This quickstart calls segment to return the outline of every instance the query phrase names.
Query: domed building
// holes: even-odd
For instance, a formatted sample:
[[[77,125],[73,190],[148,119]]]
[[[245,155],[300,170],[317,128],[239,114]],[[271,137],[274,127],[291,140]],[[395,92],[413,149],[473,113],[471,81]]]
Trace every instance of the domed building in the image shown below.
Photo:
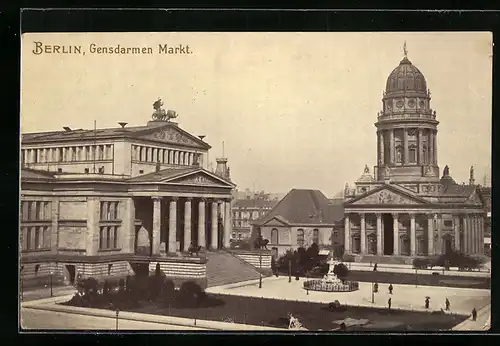
[[[406,55],[388,77],[382,100],[382,110],[378,113],[375,125],[377,138],[377,163],[371,176],[367,165],[353,188],[346,184],[345,191],[345,219],[344,246],[346,253],[357,254],[357,260],[383,261],[382,256],[399,257],[402,263],[411,262],[412,257],[438,255],[454,249],[470,254],[479,254],[483,252],[484,214],[484,202],[479,186],[475,185],[472,166],[469,184],[457,184],[451,176],[448,166],[444,168],[441,177],[438,163],[437,146],[438,123],[435,112],[431,107],[431,94],[423,73],[408,59]]]

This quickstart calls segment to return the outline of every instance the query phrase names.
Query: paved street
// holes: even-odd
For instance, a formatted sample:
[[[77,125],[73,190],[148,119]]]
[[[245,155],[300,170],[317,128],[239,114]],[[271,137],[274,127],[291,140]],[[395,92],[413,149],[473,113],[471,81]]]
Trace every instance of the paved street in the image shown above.
[[[22,301],[24,302],[47,298],[51,296],[50,288],[39,288],[37,289],[33,289],[26,291],[22,292]],[[76,293],[76,289],[71,286],[63,286],[61,287],[53,287],[52,293],[54,297],[58,296],[62,296]]]
[[[440,267],[435,267],[432,269],[427,269],[425,270],[419,269],[418,272],[419,275],[433,275],[434,272],[438,272],[442,275],[458,276],[467,277],[491,277],[490,269],[491,267],[491,262],[485,265],[485,268],[481,269],[481,271],[458,271],[458,268],[450,268],[450,270],[443,271],[444,268]],[[392,264],[390,265],[378,264],[376,269],[380,272],[407,273],[414,274],[415,270],[412,265],[400,265]],[[368,263],[362,263],[348,262],[347,265],[350,270],[357,271],[373,271],[373,266]]]
[[[116,320],[112,318],[100,317],[85,315],[80,315],[67,313],[39,310],[28,308],[21,308],[21,326],[25,329],[43,329],[78,330],[116,330]],[[119,320],[118,326],[118,330],[207,330],[198,328],[173,325],[169,325],[158,323],[123,320]]]
[[[258,280],[247,284],[221,286],[209,288],[206,292],[213,293],[292,300],[309,301],[328,303],[338,299],[341,304],[368,306],[386,307],[390,296],[393,308],[425,311],[424,302],[426,296],[431,297],[430,310],[438,310],[445,308],[445,298],[450,299],[451,313],[469,314],[474,306],[478,310],[491,303],[491,294],[488,290],[423,286],[405,285],[393,285],[393,295],[388,294],[388,284],[379,284],[379,292],[374,295],[375,303],[371,303],[372,291],[371,283],[359,282],[360,289],[354,292],[336,293],[309,291],[309,295],[302,287],[304,279],[288,283],[288,277],[272,277],[263,279],[262,289],[258,289]]]

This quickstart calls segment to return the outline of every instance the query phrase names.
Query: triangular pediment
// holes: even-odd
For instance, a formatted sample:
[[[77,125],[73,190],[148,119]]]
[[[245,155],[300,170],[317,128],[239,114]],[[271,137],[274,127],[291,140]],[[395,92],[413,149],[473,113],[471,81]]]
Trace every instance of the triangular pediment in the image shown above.
[[[346,205],[378,205],[382,204],[397,205],[412,205],[427,204],[428,202],[421,198],[406,191],[401,188],[400,189],[389,186],[382,186],[357,197],[351,200],[346,202]]]
[[[213,174],[203,171],[196,171],[198,172],[193,172],[171,178],[169,178],[162,180],[162,183],[172,184],[179,185],[204,186],[209,186],[222,187],[233,188],[234,186],[233,184]]]
[[[138,139],[157,141],[171,144],[184,145],[197,148],[204,149],[209,148],[209,145],[200,139],[177,127],[177,126],[170,125],[168,126],[162,126],[151,130],[145,133],[142,133],[137,136]]]
[[[264,226],[275,226],[279,227],[288,226],[288,222],[283,218],[278,216],[275,216],[267,222],[261,225]]]
[[[474,205],[478,206],[483,205],[483,202],[477,191],[474,191],[468,198],[466,201],[466,204],[470,205]]]

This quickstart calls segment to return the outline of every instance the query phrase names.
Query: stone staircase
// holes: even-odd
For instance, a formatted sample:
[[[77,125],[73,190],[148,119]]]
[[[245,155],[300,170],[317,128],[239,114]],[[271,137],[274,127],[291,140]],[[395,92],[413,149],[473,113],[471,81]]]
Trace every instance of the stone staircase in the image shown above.
[[[218,286],[240,282],[257,279],[259,279],[260,273],[251,265],[239,259],[227,252],[219,250],[221,251],[207,251],[206,256],[208,260],[207,265],[207,286],[210,287]]]

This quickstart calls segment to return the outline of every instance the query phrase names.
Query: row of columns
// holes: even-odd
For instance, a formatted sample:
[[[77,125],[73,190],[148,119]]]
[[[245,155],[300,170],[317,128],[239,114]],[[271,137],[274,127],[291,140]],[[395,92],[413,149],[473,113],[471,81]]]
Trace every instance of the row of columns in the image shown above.
[[[200,199],[198,203],[198,230],[193,230],[191,221],[192,209],[192,198],[187,198],[184,202],[184,228],[183,233],[184,244],[183,251],[188,251],[191,241],[193,231],[198,231],[198,244],[205,248],[218,249],[218,218],[219,204],[224,213],[223,221],[224,219],[223,246],[229,249],[232,229],[231,216],[231,205],[230,201],[220,201],[218,200],[210,201],[211,205],[211,244],[206,244],[205,233],[206,218],[205,211],[206,199]],[[152,232],[153,254],[160,254],[161,213],[162,197],[152,197],[153,201],[153,228]],[[178,197],[173,197],[169,203],[169,221],[168,244],[168,252],[175,253],[177,250],[176,228],[177,224],[177,211]]]
[[[466,214],[461,216],[457,214],[453,216],[454,243],[453,245],[455,249],[471,254],[483,253],[484,249],[484,220],[482,214]],[[427,214],[427,236],[428,254],[441,253],[443,243],[442,226],[438,226],[438,214]],[[399,242],[399,213],[392,213],[393,221],[393,255],[400,255]],[[410,212],[410,256],[416,256],[416,214]],[[382,228],[382,213],[376,213],[376,225],[377,255],[383,255]],[[360,240],[361,254],[366,254],[366,228],[365,213],[360,213]],[[352,253],[351,234],[351,224],[349,214],[345,214],[345,233],[345,250]],[[434,235],[437,230],[437,244],[438,249],[434,249]],[[463,245],[460,241],[462,232],[463,236]],[[462,218],[462,228],[460,228],[460,218]]]
[[[409,151],[408,132],[409,128],[403,128],[401,129],[396,129],[380,130],[377,132],[378,150],[378,161],[380,166],[385,164],[392,165],[396,164],[396,151],[395,130],[403,130],[403,152],[401,164],[409,164]],[[411,162],[419,165],[428,164],[437,164],[437,142],[436,144],[437,136],[437,132],[436,130],[417,128],[418,133],[416,158],[416,162]],[[387,139],[387,135],[389,136],[388,140],[389,146],[389,157],[385,157],[385,153],[386,151],[385,146]],[[427,135],[427,141],[424,141],[424,130]],[[427,147],[424,149],[424,143],[427,142]]]
[[[98,160],[111,160],[113,157],[112,145],[99,145],[77,146],[65,147],[49,148],[27,149],[22,149],[21,154],[21,160],[22,164],[44,163],[55,162],[87,161]]]
[[[167,149],[136,145],[132,145],[132,160],[136,161],[145,162],[168,164],[185,165],[192,165],[195,159],[195,157],[198,153],[182,151]]]

